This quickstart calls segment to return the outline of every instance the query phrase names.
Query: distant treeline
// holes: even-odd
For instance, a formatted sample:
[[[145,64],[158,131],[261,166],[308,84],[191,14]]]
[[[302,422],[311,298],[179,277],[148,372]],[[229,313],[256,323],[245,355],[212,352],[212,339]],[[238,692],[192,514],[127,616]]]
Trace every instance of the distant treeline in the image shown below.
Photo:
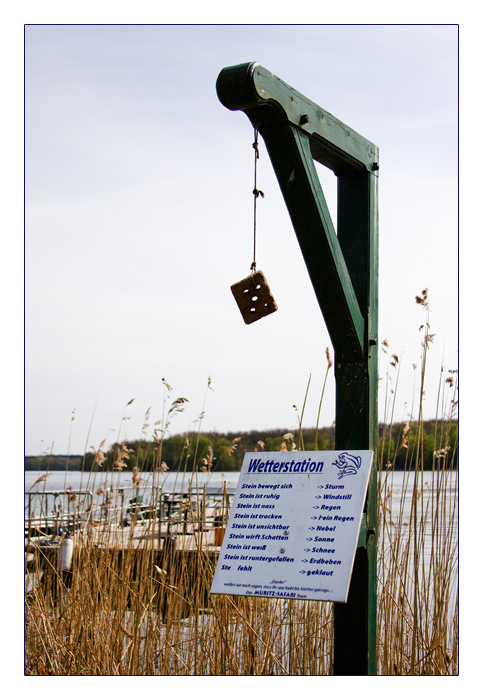
[[[262,452],[297,449],[302,450],[334,450],[335,427],[318,429],[308,428],[294,434],[282,430],[252,431],[245,433],[191,433],[167,437],[159,442],[140,440],[113,445],[103,453],[88,452],[84,455],[68,456],[64,455],[25,457],[25,470],[51,471],[78,470],[93,471],[131,470],[135,468],[147,472],[157,469],[192,471],[196,469],[222,472],[240,470],[245,452]],[[431,420],[420,424],[397,423],[390,427],[380,424],[379,429],[379,462],[385,470],[390,464],[395,470],[414,469],[417,460],[428,470],[444,463],[447,469],[455,469],[458,465],[458,424]]]

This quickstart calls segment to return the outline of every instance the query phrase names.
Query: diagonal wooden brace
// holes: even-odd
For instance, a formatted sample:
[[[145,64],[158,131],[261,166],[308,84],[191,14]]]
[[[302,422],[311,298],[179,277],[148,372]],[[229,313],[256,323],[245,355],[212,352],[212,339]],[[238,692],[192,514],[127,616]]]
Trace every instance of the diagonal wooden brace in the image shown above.
[[[323,314],[336,354],[342,362],[362,362],[367,335],[365,318],[367,304],[364,298],[358,299],[335,231],[314,164],[314,159],[332,169],[339,175],[372,172],[377,165],[378,148],[255,62],[223,69],[217,79],[217,92],[220,100],[228,109],[244,111],[263,136],[303,254],[319,305]]]

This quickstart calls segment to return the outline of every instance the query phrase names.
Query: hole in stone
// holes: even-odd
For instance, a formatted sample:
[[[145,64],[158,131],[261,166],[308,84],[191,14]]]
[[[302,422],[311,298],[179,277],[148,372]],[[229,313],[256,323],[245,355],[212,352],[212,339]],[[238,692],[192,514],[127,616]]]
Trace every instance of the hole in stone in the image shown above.
[[[253,313],[257,310],[255,308],[251,308],[250,311],[252,313]]]
[[[245,289],[243,292],[244,294],[248,294],[250,291],[249,289]]]
[[[252,299],[253,302],[256,302],[258,300],[258,296],[253,296]]]

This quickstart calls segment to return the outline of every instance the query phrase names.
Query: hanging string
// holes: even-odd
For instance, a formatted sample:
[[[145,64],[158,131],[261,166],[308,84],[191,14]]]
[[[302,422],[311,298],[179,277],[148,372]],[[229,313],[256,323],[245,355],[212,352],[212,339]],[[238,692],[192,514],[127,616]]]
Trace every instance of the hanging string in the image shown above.
[[[264,197],[264,193],[261,190],[257,189],[257,160],[259,159],[258,140],[258,129],[256,126],[254,129],[254,143],[252,144],[255,151],[254,162],[254,187],[253,191],[254,199],[254,230],[253,253],[253,261],[250,268],[253,275],[256,271],[256,216],[257,200],[259,196]]]

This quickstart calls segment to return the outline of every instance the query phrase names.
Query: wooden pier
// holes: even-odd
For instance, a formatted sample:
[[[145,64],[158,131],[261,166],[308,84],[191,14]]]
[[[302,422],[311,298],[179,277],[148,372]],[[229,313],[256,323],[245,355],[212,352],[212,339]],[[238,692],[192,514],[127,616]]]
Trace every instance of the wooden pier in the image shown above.
[[[148,580],[160,605],[166,599],[167,591],[174,590],[181,585],[189,601],[191,591],[200,591],[205,605],[209,605],[209,587],[206,570],[215,571],[233,493],[228,496],[226,492],[208,498],[206,494],[201,500],[199,494],[166,494],[150,503],[128,501],[127,508],[90,510],[86,516],[78,514],[72,519],[72,513],[60,520],[55,514],[43,519],[44,529],[40,519],[30,518],[25,522],[25,569],[27,594],[37,589],[55,600],[62,588],[71,588],[74,575],[86,565],[103,572],[106,566],[122,578],[129,577],[130,583]],[[61,563],[61,550],[66,541],[66,532],[72,543],[72,561],[67,569]]]

